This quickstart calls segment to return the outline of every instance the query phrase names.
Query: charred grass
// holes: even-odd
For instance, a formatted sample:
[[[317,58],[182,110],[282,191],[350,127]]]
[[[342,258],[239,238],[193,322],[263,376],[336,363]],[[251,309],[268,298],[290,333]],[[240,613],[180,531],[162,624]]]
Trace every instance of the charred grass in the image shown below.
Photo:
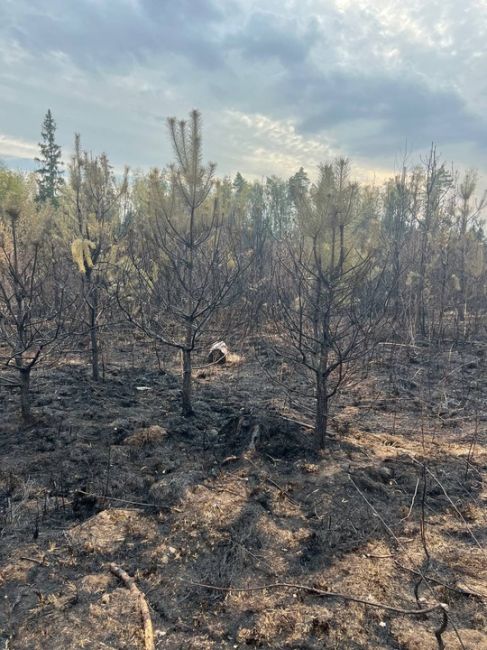
[[[267,351],[265,368],[250,348],[224,366],[196,371],[195,418],[180,417],[178,372],[170,358],[162,371],[140,344],[129,360],[121,347],[112,351],[103,382],[94,385],[82,360],[74,357],[69,364],[36,375],[34,385],[35,425],[22,429],[17,418],[15,391],[0,386],[1,423],[0,496],[0,644],[11,649],[143,648],[141,622],[130,592],[107,570],[113,561],[135,577],[150,606],[158,649],[280,648],[385,648],[424,649],[437,647],[434,631],[440,622],[438,613],[411,618],[334,598],[323,598],[297,587],[253,588],[283,582],[339,592],[408,609],[440,601],[449,605],[449,626],[443,637],[447,648],[487,648],[486,475],[487,469],[485,393],[487,386],[483,348],[383,350],[334,404],[332,432],[325,451],[316,451],[306,417],[283,394],[278,384],[289,372]]]

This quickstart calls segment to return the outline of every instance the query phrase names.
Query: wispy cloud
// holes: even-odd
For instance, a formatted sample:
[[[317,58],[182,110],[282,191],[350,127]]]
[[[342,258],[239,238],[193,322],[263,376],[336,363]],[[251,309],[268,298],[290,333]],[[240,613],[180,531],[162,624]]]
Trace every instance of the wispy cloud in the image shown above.
[[[301,165],[308,168],[337,152],[355,158],[361,168],[390,168],[406,142],[413,156],[435,140],[445,156],[487,171],[487,47],[487,4],[482,0],[299,0],[185,0],[175,3],[163,0],[80,0],[69,4],[60,0],[3,0],[0,10],[0,131],[19,141],[34,142],[39,139],[40,124],[47,108],[51,108],[59,126],[59,141],[68,151],[75,131],[79,131],[87,148],[106,151],[117,166],[126,162],[138,168],[165,164],[171,157],[163,120],[169,115],[185,116],[193,106],[203,111],[207,157],[218,161],[220,173],[232,173],[237,169],[254,176],[292,173]]]
[[[22,139],[10,137],[0,133],[0,157],[23,159],[31,159],[38,155],[38,146],[34,143],[22,140]]]

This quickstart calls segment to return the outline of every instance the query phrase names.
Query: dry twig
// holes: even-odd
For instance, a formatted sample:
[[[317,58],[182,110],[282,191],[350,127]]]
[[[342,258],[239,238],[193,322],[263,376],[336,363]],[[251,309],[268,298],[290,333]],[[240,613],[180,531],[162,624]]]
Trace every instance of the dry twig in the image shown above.
[[[133,577],[129,576],[125,571],[113,563],[108,567],[112,573],[123,582],[133,595],[137,598],[142,619],[144,628],[144,632],[145,650],[155,650],[153,630],[152,622],[148,605],[144,595],[137,586]]]

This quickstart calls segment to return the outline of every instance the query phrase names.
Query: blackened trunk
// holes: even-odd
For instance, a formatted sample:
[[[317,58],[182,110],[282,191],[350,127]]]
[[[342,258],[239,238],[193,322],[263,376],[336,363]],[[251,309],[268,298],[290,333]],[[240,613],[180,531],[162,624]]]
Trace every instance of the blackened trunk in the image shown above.
[[[341,277],[343,274],[344,264],[345,258],[345,254],[344,231],[344,224],[340,224],[339,228],[340,240],[340,245],[339,268],[339,276]]]
[[[94,381],[99,381],[100,376],[99,369],[99,350],[97,332],[98,299],[97,288],[93,286],[90,297],[91,301],[89,304],[90,330],[91,350],[92,372],[92,377]]]
[[[30,368],[26,369],[20,370],[20,395],[21,409],[22,419],[25,424],[31,422],[32,416],[31,411],[30,388]]]
[[[316,401],[315,424],[315,434],[317,443],[320,449],[324,449],[327,432],[328,418],[328,405],[327,384],[325,376],[319,372],[316,375]]]
[[[187,349],[183,349],[183,375],[182,398],[182,412],[185,417],[193,415],[192,402],[192,367],[191,350]]]

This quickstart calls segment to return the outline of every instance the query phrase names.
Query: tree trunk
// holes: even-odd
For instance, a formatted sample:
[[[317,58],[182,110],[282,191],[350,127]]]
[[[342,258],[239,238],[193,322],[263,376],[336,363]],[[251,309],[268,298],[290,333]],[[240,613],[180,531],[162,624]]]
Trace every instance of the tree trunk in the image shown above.
[[[25,424],[30,423],[32,418],[31,411],[30,388],[30,368],[24,368],[20,370],[20,395],[21,409],[22,419]]]
[[[183,375],[182,398],[182,413],[185,418],[193,415],[192,402],[192,362],[191,353],[194,344],[193,333],[194,302],[193,289],[194,239],[194,230],[195,208],[194,203],[191,207],[190,220],[189,241],[188,279],[187,284],[188,288],[187,299],[187,316],[185,338],[185,346],[183,349]]]
[[[183,375],[182,398],[182,410],[183,416],[187,417],[193,415],[192,402],[192,367],[191,350],[187,349],[183,349]]]
[[[416,324],[423,339],[426,338],[426,317],[425,292],[425,283],[426,261],[426,254],[425,250],[426,244],[426,239],[425,237],[423,242],[419,268],[419,283],[417,295],[417,315]]]
[[[315,424],[315,434],[317,443],[320,449],[324,449],[327,432],[328,416],[328,406],[327,383],[325,376],[320,372],[316,372],[316,401]]]
[[[344,224],[340,224],[339,226],[340,240],[340,246],[339,269],[339,274],[340,278],[343,275],[345,256],[344,230]]]
[[[460,300],[458,308],[458,319],[461,324],[462,322],[463,335],[465,335],[465,326],[467,314],[467,284],[466,269],[467,247],[467,218],[468,208],[464,203],[461,222],[461,246],[460,269],[460,289],[459,296]]]
[[[98,297],[97,288],[92,286],[90,278],[89,283],[90,290],[89,293],[89,299],[92,302],[88,302],[89,308],[90,330],[91,351],[92,371],[92,377],[94,381],[99,381],[100,376],[99,369],[99,350],[97,334]]]

